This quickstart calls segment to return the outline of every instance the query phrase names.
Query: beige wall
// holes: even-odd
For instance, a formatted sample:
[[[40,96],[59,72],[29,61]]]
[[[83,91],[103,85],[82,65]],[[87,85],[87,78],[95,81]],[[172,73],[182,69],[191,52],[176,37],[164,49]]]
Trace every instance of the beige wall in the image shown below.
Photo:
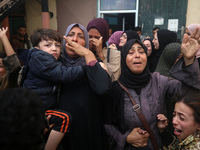
[[[42,26],[42,15],[41,4],[38,2],[34,0],[27,0],[25,1],[26,15],[26,21],[27,31],[28,35],[31,35],[33,31],[34,30],[38,28],[41,28]],[[56,4],[56,0],[48,0],[49,4],[49,11],[52,12],[53,12],[53,18],[50,19],[50,28],[53,29],[57,30],[57,19],[56,15],[57,17]]]
[[[200,24],[200,14],[199,16],[200,12],[200,0],[188,0],[187,14],[186,17],[186,26],[190,25],[191,24],[196,23]]]
[[[97,17],[97,0],[57,0],[57,13],[58,27],[58,31],[60,35],[64,35],[65,32],[67,27],[71,24],[74,23],[79,23],[86,27],[88,23],[88,22]]]

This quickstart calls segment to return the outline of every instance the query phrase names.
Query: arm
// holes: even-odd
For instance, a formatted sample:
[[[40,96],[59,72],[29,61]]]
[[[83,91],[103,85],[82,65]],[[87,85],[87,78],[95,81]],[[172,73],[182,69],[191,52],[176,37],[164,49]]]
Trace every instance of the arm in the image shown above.
[[[109,125],[105,124],[104,126],[107,134],[109,137],[110,143],[112,144],[116,143],[116,147],[123,149],[124,149],[126,143],[127,143],[135,147],[142,147],[146,146],[149,138],[149,134],[147,132],[143,131],[138,127],[139,128],[135,128],[131,131],[132,132],[128,131],[123,134],[114,126],[113,125]]]
[[[0,29],[0,40],[1,40],[5,50],[7,56],[11,56],[11,55],[15,54],[15,53],[10,43],[6,34],[6,33],[8,29],[8,27]]]
[[[31,57],[29,62],[27,62],[29,66],[31,72],[36,75],[43,79],[53,82],[59,83],[63,83],[72,82],[81,79],[84,74],[84,71],[82,67],[81,66],[69,67],[64,66],[61,62],[56,60],[53,56],[43,51],[35,49],[33,49],[32,51]]]
[[[110,83],[110,78],[108,74],[102,67],[100,64],[100,63],[97,62],[94,66],[87,66],[87,74],[90,85],[92,92],[98,95],[101,95],[107,93],[109,89]]]

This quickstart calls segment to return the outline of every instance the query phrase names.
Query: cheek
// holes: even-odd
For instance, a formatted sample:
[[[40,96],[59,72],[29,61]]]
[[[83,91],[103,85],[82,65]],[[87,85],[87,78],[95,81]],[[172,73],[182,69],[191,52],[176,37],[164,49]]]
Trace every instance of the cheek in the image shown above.
[[[82,39],[78,41],[79,44],[85,47],[86,43],[85,44],[85,40]]]
[[[127,39],[124,39],[125,44],[127,41]]]

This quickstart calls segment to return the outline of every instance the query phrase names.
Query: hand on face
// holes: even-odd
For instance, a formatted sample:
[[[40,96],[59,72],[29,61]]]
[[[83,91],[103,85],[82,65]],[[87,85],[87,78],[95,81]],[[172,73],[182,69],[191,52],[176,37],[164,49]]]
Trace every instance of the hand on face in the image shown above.
[[[97,52],[101,52],[102,50],[103,37],[100,37],[98,40],[97,38],[91,38],[89,39],[90,45],[93,45],[91,47],[96,47],[91,49],[93,51],[93,50]],[[95,49],[95,50],[94,49]]]
[[[63,36],[63,37],[66,41],[66,45],[65,43],[66,48],[67,50],[67,48],[76,53],[77,55],[85,57],[83,56],[85,56],[85,52],[89,49],[87,49],[81,45],[76,42],[71,41],[69,37]]]

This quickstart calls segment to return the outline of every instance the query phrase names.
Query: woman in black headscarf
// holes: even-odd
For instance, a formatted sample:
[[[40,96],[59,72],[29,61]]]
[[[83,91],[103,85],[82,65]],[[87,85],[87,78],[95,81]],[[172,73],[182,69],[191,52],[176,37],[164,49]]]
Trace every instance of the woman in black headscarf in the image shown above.
[[[120,38],[119,46],[119,50],[121,50],[121,49],[125,43],[132,39],[136,39],[140,40],[140,38],[138,34],[136,34],[138,33],[133,30],[127,30],[123,32]]]
[[[157,50],[156,53],[153,58],[151,62],[152,64],[152,69],[154,72],[156,68],[160,57],[164,49],[167,45],[171,43],[176,42],[177,38],[177,34],[175,32],[167,30],[168,29],[162,29],[158,31],[157,31],[152,42],[153,42],[154,46],[155,49]]]
[[[180,80],[173,79],[163,76],[156,72],[151,74],[147,66],[147,49],[139,40],[133,39],[127,42],[123,47],[121,53],[121,74],[119,80],[120,83],[128,89],[130,94],[136,102],[140,107],[151,129],[156,140],[161,148],[162,143],[158,132],[157,125],[157,114],[164,112],[164,103],[165,97],[172,96],[176,93],[182,93],[182,81],[186,84],[195,88],[200,89],[200,78],[199,80],[200,73],[199,69],[195,69],[198,64],[195,58],[195,55],[197,51],[197,46],[194,52],[192,46],[198,44],[193,42],[193,45],[189,42],[185,40],[182,45],[184,54],[185,54],[184,59],[179,60],[177,64],[172,68],[170,72],[174,78],[178,78]],[[153,145],[149,139],[149,133],[143,131],[144,127],[137,115],[132,108],[133,106],[126,92],[125,92],[117,81],[116,81],[111,84],[109,97],[105,106],[105,127],[112,149],[123,150],[136,150],[134,149],[148,150],[153,149]],[[192,74],[193,79],[189,78]],[[184,47],[184,46],[188,44],[188,47]],[[189,79],[186,82],[185,78]],[[200,32],[197,34],[200,35]]]
[[[95,56],[91,51],[87,49],[89,46],[89,39],[87,31],[83,25],[75,23],[70,25],[67,29],[65,35],[63,45],[63,59],[64,65],[68,67],[81,66],[85,69],[85,73],[80,80],[69,83],[63,83],[61,86],[59,101],[59,108],[67,111],[71,114],[73,119],[71,126],[70,133],[65,136],[63,140],[63,146],[64,150],[105,150],[104,138],[104,134],[102,118],[102,111],[101,113],[103,99],[100,100],[98,97],[104,94],[108,91],[110,82],[109,76],[105,70],[101,67],[102,63],[97,61]],[[83,51],[80,50],[79,55],[77,55],[77,51],[79,51],[79,49],[83,49]]]

